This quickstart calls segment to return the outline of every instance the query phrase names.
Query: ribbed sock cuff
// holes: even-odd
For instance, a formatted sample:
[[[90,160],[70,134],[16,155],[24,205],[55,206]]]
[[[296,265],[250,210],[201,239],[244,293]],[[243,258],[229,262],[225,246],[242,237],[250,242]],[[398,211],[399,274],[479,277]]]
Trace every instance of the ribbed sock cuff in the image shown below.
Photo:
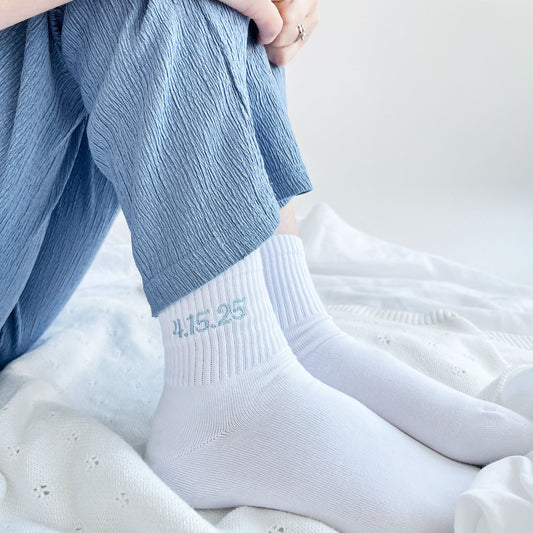
[[[218,276],[193,292],[162,310],[158,316],[160,322],[165,352],[165,384],[173,386],[197,386],[220,382],[260,364],[287,346],[286,342],[275,314],[266,288],[260,253],[257,249]]]
[[[326,310],[315,288],[306,260],[303,242],[299,236],[290,234],[276,234],[267,239],[259,248],[261,256],[266,284],[275,311],[282,328],[284,329],[312,315],[326,313]]]

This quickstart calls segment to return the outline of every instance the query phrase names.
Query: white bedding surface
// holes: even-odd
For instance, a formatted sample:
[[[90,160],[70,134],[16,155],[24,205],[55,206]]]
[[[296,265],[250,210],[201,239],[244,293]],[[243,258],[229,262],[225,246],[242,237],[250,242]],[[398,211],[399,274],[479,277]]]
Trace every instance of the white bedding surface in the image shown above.
[[[163,352],[157,320],[151,316],[133,260],[128,229],[121,213],[88,273],[61,314],[32,350],[10,364],[0,375],[0,530],[23,532],[209,532],[220,531],[275,533],[326,532],[334,530],[317,521],[285,512],[249,507],[195,512],[161,481],[141,459],[150,420],[163,386]],[[461,391],[505,405],[533,418],[533,287],[517,285],[448,260],[383,241],[347,225],[327,204],[318,204],[299,224],[313,278],[324,301],[338,324],[349,333],[385,349],[417,369]],[[533,520],[533,453],[528,456],[507,458],[482,469],[471,488],[458,500],[455,533],[530,533]]]

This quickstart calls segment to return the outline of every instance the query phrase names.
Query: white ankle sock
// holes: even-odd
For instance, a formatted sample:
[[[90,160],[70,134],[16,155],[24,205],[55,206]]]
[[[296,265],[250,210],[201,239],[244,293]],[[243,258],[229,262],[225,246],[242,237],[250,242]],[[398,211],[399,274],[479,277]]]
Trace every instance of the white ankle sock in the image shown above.
[[[260,255],[257,250],[216,278],[159,313],[165,351],[165,376],[163,392],[152,421],[145,456],[146,462],[161,479],[189,504],[197,508],[217,508],[247,505],[280,509],[320,520],[342,532],[387,533],[449,533],[453,528],[455,502],[460,493],[467,489],[477,472],[475,468],[446,459],[395,428],[352,398],[315,379],[300,364],[285,340],[270,302],[263,275]]]
[[[306,261],[302,239],[298,236],[282,234],[270,237],[260,248],[267,287],[277,316],[290,346],[304,367],[314,376],[333,387],[355,398],[386,420],[428,446],[452,459],[472,464],[483,465],[509,455],[525,454],[533,450],[533,422],[501,406],[463,394],[432,379],[406,365],[387,352],[358,341],[338,328],[322,303],[314,286]]]

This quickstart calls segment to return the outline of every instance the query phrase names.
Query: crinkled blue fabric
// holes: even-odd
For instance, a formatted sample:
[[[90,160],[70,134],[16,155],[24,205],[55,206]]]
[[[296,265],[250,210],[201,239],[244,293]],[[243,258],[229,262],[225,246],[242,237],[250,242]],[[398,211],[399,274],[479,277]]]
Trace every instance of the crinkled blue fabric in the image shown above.
[[[279,209],[292,197],[312,190],[287,114],[284,68],[269,63],[264,46],[256,42],[257,27],[247,17],[215,0],[77,0],[0,31],[0,325],[0,369],[31,347],[67,302],[90,265],[120,208],[124,213],[131,233],[133,253],[153,315],[215,277],[254,250],[275,231],[279,223]]]

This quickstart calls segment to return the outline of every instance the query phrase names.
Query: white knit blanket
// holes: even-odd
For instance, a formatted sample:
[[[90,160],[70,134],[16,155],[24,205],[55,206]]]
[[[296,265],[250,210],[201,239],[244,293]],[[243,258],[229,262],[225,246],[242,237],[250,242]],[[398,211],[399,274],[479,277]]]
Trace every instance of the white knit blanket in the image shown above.
[[[163,386],[163,352],[157,319],[152,318],[131,253],[130,237],[124,218],[120,213],[96,260],[68,304],[32,351],[12,362],[0,375],[0,531],[19,532],[142,533],[169,532],[324,533],[334,531],[320,522],[290,513],[252,507],[195,511],[170,490],[141,460],[150,420]],[[346,225],[327,204],[319,204],[299,223],[313,277],[329,312],[346,332],[386,349],[419,370],[459,390],[506,405],[533,418],[533,287],[521,286],[479,272],[449,260],[382,241]],[[533,520],[533,455],[501,459],[482,470],[469,490],[458,500],[455,533],[530,533]]]

